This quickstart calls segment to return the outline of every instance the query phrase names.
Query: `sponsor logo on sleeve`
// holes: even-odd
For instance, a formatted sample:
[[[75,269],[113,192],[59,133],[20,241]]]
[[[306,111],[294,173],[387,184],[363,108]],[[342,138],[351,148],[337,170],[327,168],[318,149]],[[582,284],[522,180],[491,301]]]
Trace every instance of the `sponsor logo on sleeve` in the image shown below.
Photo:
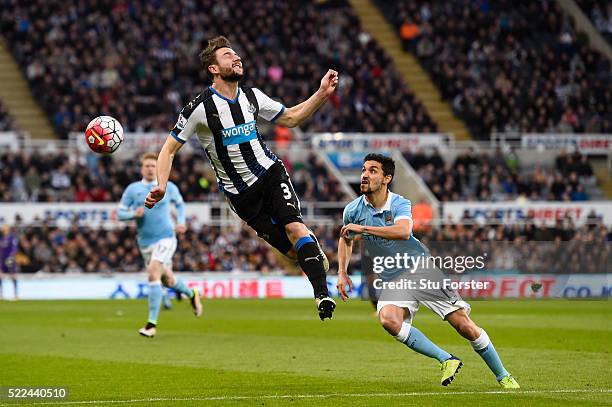
[[[184,117],[182,113],[181,113],[178,118],[178,120],[175,127],[179,130],[183,130],[187,123],[187,119]]]

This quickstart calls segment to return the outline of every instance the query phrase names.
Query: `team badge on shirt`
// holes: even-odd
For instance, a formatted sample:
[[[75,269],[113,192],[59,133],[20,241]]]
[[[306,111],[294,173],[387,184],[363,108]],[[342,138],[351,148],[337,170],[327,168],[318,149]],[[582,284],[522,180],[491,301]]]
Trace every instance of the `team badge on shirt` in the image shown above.
[[[256,109],[256,107],[251,103],[250,102],[247,108],[247,111],[252,114],[255,113]]]
[[[393,223],[393,219],[391,211],[385,211],[384,214],[385,223],[388,225],[392,225]]]

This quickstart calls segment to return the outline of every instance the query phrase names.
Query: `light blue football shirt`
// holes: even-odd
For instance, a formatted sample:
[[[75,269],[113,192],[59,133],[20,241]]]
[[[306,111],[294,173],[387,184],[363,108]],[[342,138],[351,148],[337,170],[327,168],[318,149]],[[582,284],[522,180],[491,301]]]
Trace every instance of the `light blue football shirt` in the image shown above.
[[[412,218],[410,201],[399,195],[389,191],[387,200],[383,207],[379,209],[374,208],[362,195],[351,202],[346,206],[343,215],[343,222],[345,226],[350,223],[369,226],[376,226],[381,227],[394,225],[399,220]],[[364,241],[367,256],[395,256],[399,253],[403,255],[405,253],[413,257],[428,255],[428,250],[412,233],[403,240],[391,240],[364,233],[362,237]]]
[[[175,236],[174,228],[171,217],[171,206],[173,203],[176,209],[177,224],[185,224],[185,207],[183,199],[177,186],[173,182],[168,182],[165,197],[151,209],[145,208],[144,217],[136,219],[138,241],[139,247],[147,247],[165,238],[170,238]],[[123,221],[134,219],[134,211],[139,207],[144,207],[144,202],[146,197],[152,188],[157,185],[156,181],[148,183],[144,179],[130,184],[123,193],[119,207],[118,214],[118,218]]]

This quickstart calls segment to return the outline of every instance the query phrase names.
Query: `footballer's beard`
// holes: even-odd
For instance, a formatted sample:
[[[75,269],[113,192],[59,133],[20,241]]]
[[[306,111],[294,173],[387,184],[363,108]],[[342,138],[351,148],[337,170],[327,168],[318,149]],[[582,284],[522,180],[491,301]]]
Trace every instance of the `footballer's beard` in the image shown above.
[[[379,191],[381,187],[381,185],[372,184],[372,180],[366,180],[364,184],[363,181],[360,185],[360,191],[367,196],[370,196]]]
[[[239,73],[235,72],[233,67],[225,71],[220,72],[220,78],[226,82],[237,82],[243,78],[244,74],[245,73]]]

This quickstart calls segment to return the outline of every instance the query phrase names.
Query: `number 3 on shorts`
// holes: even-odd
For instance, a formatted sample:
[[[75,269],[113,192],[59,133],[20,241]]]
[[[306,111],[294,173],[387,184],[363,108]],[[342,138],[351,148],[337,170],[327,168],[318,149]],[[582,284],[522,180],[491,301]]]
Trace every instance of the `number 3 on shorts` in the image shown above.
[[[287,183],[283,182],[279,184],[282,187],[283,191],[283,196],[286,200],[290,200],[292,198],[292,194],[290,189]]]

